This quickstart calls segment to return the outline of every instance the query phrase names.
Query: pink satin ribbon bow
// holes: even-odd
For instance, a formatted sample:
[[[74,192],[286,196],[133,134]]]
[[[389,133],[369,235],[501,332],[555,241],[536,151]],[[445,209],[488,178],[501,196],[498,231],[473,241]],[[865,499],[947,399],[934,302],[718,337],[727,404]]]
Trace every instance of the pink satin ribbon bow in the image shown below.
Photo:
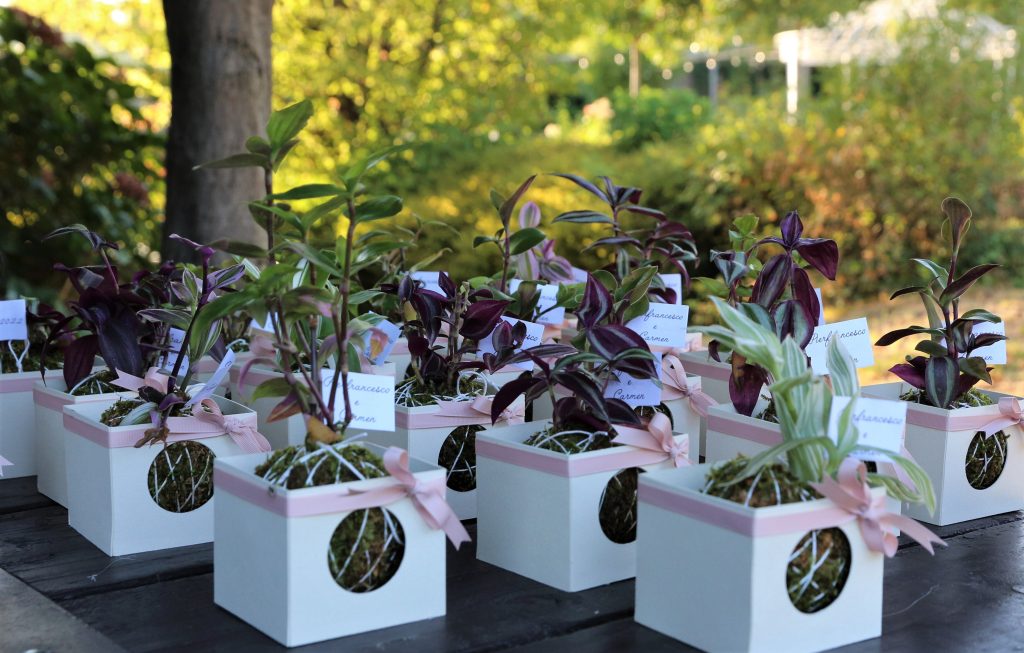
[[[408,451],[395,447],[389,447],[385,452],[383,458],[385,468],[397,484],[378,488],[364,492],[350,491],[354,493],[367,494],[382,505],[396,501],[404,495],[409,497],[417,511],[431,528],[443,530],[448,538],[457,549],[465,542],[470,541],[470,536],[454,512],[444,498],[445,488],[444,483],[423,483],[410,471]]]
[[[481,416],[490,417],[493,400],[493,396],[481,396],[469,401],[438,401],[438,415],[451,417],[474,418]],[[502,412],[497,421],[504,421],[511,425],[524,423],[526,414],[525,401],[520,397]]]
[[[1022,410],[1021,399],[1014,397],[1004,397],[999,399],[998,406],[1001,415],[989,423],[982,429],[987,437],[995,433],[1014,426],[1021,427],[1024,420],[1024,408]]]
[[[130,390],[136,391],[146,386],[153,388],[164,394],[168,392],[168,376],[159,372],[158,368],[152,366],[146,373],[144,379],[124,372],[116,369],[117,377],[111,384]]]
[[[270,452],[272,448],[269,442],[251,423],[236,416],[224,415],[215,401],[211,399],[203,399],[193,410],[193,415],[167,418],[167,426],[170,433],[186,435],[225,433],[246,453]]]
[[[838,481],[827,475],[821,483],[810,483],[811,487],[838,506],[856,517],[863,537],[869,549],[882,553],[887,557],[892,557],[898,548],[898,537],[892,532],[898,529],[916,541],[930,553],[934,554],[933,544],[946,545],[940,538],[917,521],[902,515],[889,513],[886,509],[885,495],[873,496],[868,485],[866,465],[859,460],[848,458],[842,464],[838,473]]]
[[[614,426],[617,435],[611,442],[635,447],[641,449],[665,453],[676,468],[690,465],[689,456],[689,441],[685,437],[678,443],[673,436],[671,428],[671,421],[665,414],[658,412],[649,422],[647,429],[643,429],[621,425]]]
[[[708,417],[708,408],[718,404],[712,397],[699,388],[692,388],[688,381],[686,372],[681,361],[675,354],[665,354],[662,359],[662,369],[661,380],[663,385],[662,390],[662,399],[667,401],[685,397],[693,410],[702,417]]]

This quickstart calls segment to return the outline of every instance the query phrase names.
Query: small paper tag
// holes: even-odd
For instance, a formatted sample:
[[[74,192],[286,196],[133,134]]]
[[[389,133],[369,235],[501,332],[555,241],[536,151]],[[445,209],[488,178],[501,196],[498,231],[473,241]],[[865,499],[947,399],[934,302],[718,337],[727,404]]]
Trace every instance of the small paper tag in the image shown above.
[[[537,303],[537,316],[536,321],[541,324],[561,326],[565,318],[565,307],[557,307],[557,297],[559,290],[559,285],[555,284],[537,285],[539,295]],[[513,279],[509,281],[509,293],[515,293],[521,284],[521,280]]]
[[[819,314],[817,320],[818,326],[823,325],[826,323],[825,319],[824,306],[821,288],[815,288],[814,291],[816,295],[819,302]]]
[[[444,293],[439,284],[439,277],[440,273],[437,271],[419,271],[410,273],[413,280],[422,282],[424,289],[432,291],[444,295]]]
[[[588,272],[580,268],[573,266],[571,270],[574,283],[586,283],[588,276]]]
[[[614,371],[615,378],[609,381],[606,387],[604,397],[622,399],[632,408],[643,406],[658,406],[661,402],[661,387],[656,379],[637,379],[624,372]],[[654,352],[656,369],[660,369],[662,355]]]
[[[353,418],[349,428],[361,428],[390,432],[395,430],[395,390],[394,377],[389,376],[350,372],[348,376],[349,399],[352,407]],[[338,393],[335,399],[334,414],[334,422],[342,422],[345,418],[345,403],[339,381]],[[334,373],[325,369],[322,374],[322,392],[325,400],[329,402]]]
[[[674,291],[676,299],[674,304],[680,305],[683,304],[683,286],[682,275],[679,273],[673,273],[669,274],[660,274],[658,275],[665,287]]]
[[[827,364],[827,346],[833,335],[839,338],[853,359],[857,368],[867,367],[874,364],[874,357],[872,343],[866,318],[858,318],[816,327],[810,341],[804,350],[811,359],[813,372],[820,375],[828,373]]]
[[[386,339],[382,340],[378,338],[372,338],[368,332],[365,337],[369,339],[364,350],[364,354],[369,361],[374,365],[382,365],[387,360],[391,353],[401,334],[401,328],[387,320],[383,320],[373,326],[383,333]]]
[[[544,324],[529,322],[505,316],[502,316],[502,320],[514,326],[521,321],[526,327],[526,335],[523,342],[523,346],[515,350],[516,352],[538,346],[542,343],[542,339],[544,328]],[[482,356],[485,353],[496,353],[493,346],[492,338],[493,332],[478,343],[478,354]],[[532,371],[534,367],[532,360],[512,366],[527,371]]]
[[[173,369],[179,356],[183,356],[183,358],[179,374],[187,374],[190,363],[187,355],[181,353],[181,348],[183,344],[185,335],[185,331],[172,327],[169,329],[169,344],[168,342],[169,353],[161,357],[160,367],[169,371]]]
[[[971,355],[981,357],[989,364],[996,365],[1003,365],[1007,363],[1007,341],[1003,340],[993,344],[976,349]],[[988,334],[992,334],[1005,335],[1006,331],[1005,322],[994,323],[986,322],[980,322],[974,326],[973,335]]]
[[[853,412],[853,422],[858,431],[860,445],[873,447],[896,453],[900,452],[903,445],[906,422],[907,402],[858,397]],[[828,437],[834,441],[838,442],[838,426],[841,413],[850,403],[851,397],[833,396],[828,428]],[[881,462],[891,462],[890,457],[880,452],[857,449],[851,454],[863,460],[869,460]]]
[[[687,328],[689,308],[684,305],[679,305],[659,303],[651,303],[647,312],[642,316],[630,320],[626,326],[636,332],[651,346],[670,348],[685,348],[687,344]]]
[[[22,299],[0,301],[0,341],[23,341],[28,340],[27,315],[26,300]]]

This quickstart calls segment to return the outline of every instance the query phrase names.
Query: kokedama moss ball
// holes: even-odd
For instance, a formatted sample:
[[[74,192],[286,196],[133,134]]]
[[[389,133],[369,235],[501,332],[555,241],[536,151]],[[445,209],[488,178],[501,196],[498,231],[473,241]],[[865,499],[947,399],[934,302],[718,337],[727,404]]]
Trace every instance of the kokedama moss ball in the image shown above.
[[[126,416],[134,409],[143,403],[140,399],[134,398],[127,398],[125,399],[118,399],[101,414],[100,421],[104,425],[112,427],[120,426],[123,419]]]
[[[73,396],[87,396],[99,394],[120,392],[125,390],[111,384],[117,378],[116,374],[108,369],[105,369],[93,374],[88,375],[78,383],[75,387],[70,389],[69,393]]]
[[[476,464],[475,441],[475,434],[485,429],[480,425],[464,425],[456,428],[449,434],[443,443],[438,455],[438,464],[448,470],[447,479],[448,488],[460,492],[466,492],[476,489]]]
[[[201,443],[193,441],[183,441],[172,443],[161,448],[150,467],[148,475],[148,486],[151,497],[163,509],[178,513],[190,512],[206,504],[213,495],[213,472],[215,456],[211,450]]]
[[[1003,430],[988,436],[979,430],[972,439],[967,449],[965,464],[966,477],[970,485],[975,489],[982,490],[991,487],[1000,477],[1005,467],[1008,453],[1008,441],[1009,437]]]
[[[809,531],[798,543],[788,563],[786,577],[790,600],[797,609],[803,612],[815,612],[829,605],[839,596],[846,582],[851,561],[850,545],[845,535],[837,528]],[[814,490],[805,486],[780,463],[764,466],[752,476],[736,481],[749,462],[741,456],[711,468],[703,492],[754,508],[815,500],[821,498]]]
[[[626,544],[636,540],[637,524],[637,495],[639,475],[643,470],[637,467],[623,469],[610,479],[603,491],[600,499],[598,516],[602,531],[613,543]]]
[[[357,593],[369,592],[382,587],[397,573],[403,559],[405,549],[404,532],[400,523],[389,510],[378,508],[371,508],[352,512],[343,519],[333,533],[328,550],[328,568],[336,583],[345,590]]]
[[[321,444],[313,448],[302,445],[293,446],[271,453],[267,460],[254,470],[257,475],[288,489],[295,489],[383,477],[388,475],[384,468],[382,458],[368,448],[358,444],[348,444],[343,442],[331,445]]]

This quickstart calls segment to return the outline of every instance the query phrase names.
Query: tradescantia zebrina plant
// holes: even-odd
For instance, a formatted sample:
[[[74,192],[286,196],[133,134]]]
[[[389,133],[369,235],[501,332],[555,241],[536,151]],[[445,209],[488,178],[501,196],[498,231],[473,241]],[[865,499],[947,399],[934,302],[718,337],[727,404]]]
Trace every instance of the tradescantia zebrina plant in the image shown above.
[[[927,259],[913,259],[928,272],[927,284],[903,288],[893,293],[891,300],[903,295],[918,294],[922,300],[928,319],[928,326],[912,326],[891,331],[880,338],[875,345],[887,346],[909,336],[927,336],[914,347],[919,353],[890,368],[891,372],[914,388],[904,398],[936,407],[949,409],[990,404],[992,400],[973,388],[980,381],[991,383],[990,369],[982,356],[971,355],[979,349],[1007,339],[1004,335],[989,333],[974,334],[975,328],[982,323],[1000,323],[1000,317],[984,309],[973,309],[960,313],[960,303],[965,293],[983,276],[999,266],[995,264],[978,265],[962,272],[959,268],[960,247],[970,226],[971,210],[962,200],[947,197],[940,206],[946,217],[942,231],[950,238],[951,254],[948,267]]]
[[[713,298],[724,325],[704,327],[700,330],[768,372],[783,442],[749,459],[741,457],[714,466],[708,474],[704,492],[755,508],[818,499],[817,485],[840,474],[840,468],[856,449],[863,449],[853,419],[859,388],[855,364],[838,339],[833,339],[828,346],[829,381],[812,373],[802,348],[791,335],[780,341],[776,333],[718,298]],[[787,567],[787,585],[793,605],[803,612],[814,612],[828,606],[840,593],[849,571],[851,553],[848,540],[837,527],[811,531],[797,545]],[[922,502],[934,511],[935,499],[930,479],[916,463],[892,451],[883,453],[904,470],[913,487],[892,476],[874,472],[864,474],[868,485],[884,487],[891,496],[910,502]],[[855,397],[839,415],[836,441],[827,436],[833,396]]]

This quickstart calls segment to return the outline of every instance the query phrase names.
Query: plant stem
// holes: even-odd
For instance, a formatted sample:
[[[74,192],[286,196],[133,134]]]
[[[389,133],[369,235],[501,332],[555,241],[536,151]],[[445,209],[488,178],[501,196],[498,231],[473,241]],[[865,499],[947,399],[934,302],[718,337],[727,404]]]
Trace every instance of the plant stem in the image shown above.
[[[273,251],[274,249],[274,217],[272,213],[268,212],[265,228],[267,235],[268,259],[271,264],[276,263],[276,256]],[[274,206],[274,200],[270,197],[273,193],[273,173],[272,169],[265,169],[264,174],[264,181],[268,206]]]
[[[503,266],[499,289],[504,293],[506,292],[509,265],[510,261],[510,236],[508,226],[506,225],[504,232],[502,256],[503,256]]]
[[[209,286],[208,282],[209,270],[209,260],[204,258],[203,267],[203,278],[200,296],[197,300],[197,306],[191,318],[178,351],[177,357],[168,382],[168,388],[169,392],[173,392],[176,379],[181,367],[190,342],[191,336],[196,319],[202,309],[206,304],[208,300]],[[187,388],[187,383],[194,369],[196,361],[193,361],[190,367],[182,386]]]
[[[348,379],[348,332],[349,301],[351,289],[350,276],[352,249],[357,221],[356,211],[354,202],[350,195],[347,204],[349,221],[346,238],[343,271],[343,277],[341,281],[341,311],[339,329],[337,335],[340,361],[340,373],[345,412],[345,418],[341,428],[343,434],[352,419]],[[339,372],[336,368],[332,388],[336,394]],[[334,397],[332,393],[332,409]]]

